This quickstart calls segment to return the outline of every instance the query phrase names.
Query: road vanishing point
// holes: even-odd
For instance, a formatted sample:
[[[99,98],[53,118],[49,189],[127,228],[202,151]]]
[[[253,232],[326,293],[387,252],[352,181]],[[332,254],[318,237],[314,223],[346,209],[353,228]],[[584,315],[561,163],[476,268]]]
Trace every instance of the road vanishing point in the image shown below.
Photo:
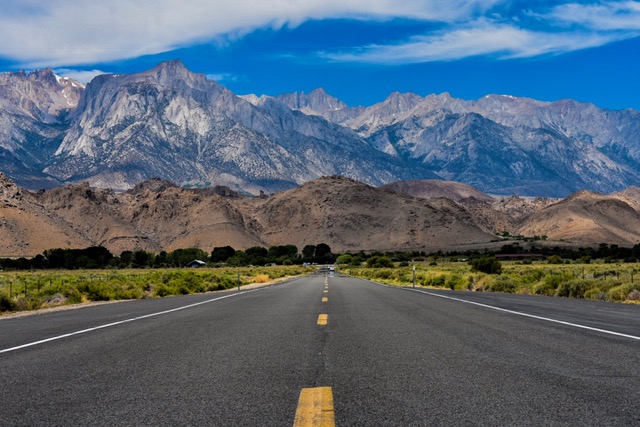
[[[388,286],[340,275],[315,274],[265,288],[123,302],[0,320],[0,426],[491,426],[640,426],[640,306],[522,295],[440,291]]]

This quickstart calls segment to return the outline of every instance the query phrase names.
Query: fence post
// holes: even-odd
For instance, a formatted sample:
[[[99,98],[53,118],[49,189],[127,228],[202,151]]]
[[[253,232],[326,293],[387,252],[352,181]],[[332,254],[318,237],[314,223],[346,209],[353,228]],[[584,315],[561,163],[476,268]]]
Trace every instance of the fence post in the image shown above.
[[[416,267],[414,263],[412,270],[413,270],[413,274],[412,279],[414,289],[416,286]]]

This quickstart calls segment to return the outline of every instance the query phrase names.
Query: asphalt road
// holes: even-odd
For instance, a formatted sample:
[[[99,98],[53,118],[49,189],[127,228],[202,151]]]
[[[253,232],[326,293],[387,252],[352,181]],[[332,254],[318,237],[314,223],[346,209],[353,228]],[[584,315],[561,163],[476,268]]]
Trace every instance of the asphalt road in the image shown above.
[[[639,426],[640,418],[640,307],[553,298],[392,288],[353,278],[329,277],[326,290],[324,276],[310,276],[264,289],[128,302],[46,314],[0,320],[0,426],[130,426],[134,425],[293,426],[301,389],[331,386],[336,426]],[[327,325],[318,325],[319,314],[327,314]]]

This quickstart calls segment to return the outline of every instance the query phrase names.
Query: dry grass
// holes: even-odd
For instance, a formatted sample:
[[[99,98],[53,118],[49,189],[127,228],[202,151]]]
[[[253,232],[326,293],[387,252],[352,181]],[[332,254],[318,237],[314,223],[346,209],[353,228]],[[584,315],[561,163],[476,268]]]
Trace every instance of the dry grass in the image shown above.
[[[253,280],[254,283],[266,283],[270,281],[271,280],[269,276],[266,274],[259,274],[254,277]]]

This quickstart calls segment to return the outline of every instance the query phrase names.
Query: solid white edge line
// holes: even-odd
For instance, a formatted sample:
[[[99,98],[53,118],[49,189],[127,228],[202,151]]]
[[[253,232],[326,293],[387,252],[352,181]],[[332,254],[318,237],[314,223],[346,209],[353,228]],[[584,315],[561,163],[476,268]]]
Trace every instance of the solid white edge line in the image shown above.
[[[21,345],[1,350],[0,349],[0,354],[18,350],[61,339],[94,331],[122,324],[170,313],[183,310],[205,304],[236,296],[260,290],[264,288],[245,291],[242,291],[212,299],[199,302],[163,311],[114,322],[73,332]]]
[[[438,294],[422,290],[410,288],[399,288],[399,289],[421,293],[445,299],[466,303],[507,313],[546,321],[587,330],[593,331],[640,341],[640,337],[603,329],[583,325],[535,315],[502,308],[485,304],[453,297]]]

